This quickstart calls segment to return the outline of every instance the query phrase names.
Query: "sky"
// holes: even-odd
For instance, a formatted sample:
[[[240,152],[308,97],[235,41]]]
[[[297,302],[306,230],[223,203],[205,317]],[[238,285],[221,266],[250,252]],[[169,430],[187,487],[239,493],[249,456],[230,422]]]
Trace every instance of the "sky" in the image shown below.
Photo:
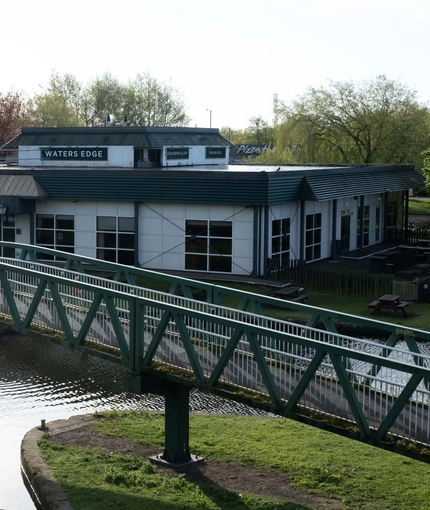
[[[261,117],[271,125],[274,95],[287,104],[304,94],[309,87],[327,87],[330,81],[351,81],[358,84],[383,75],[417,92],[418,101],[426,103],[430,100],[430,81],[427,68],[429,48],[428,29],[430,18],[430,2],[426,0],[262,0],[75,0],[68,2],[53,0],[23,0],[2,4],[0,92],[21,91],[30,96],[43,92],[53,71],[61,75],[72,74],[84,85],[108,72],[124,84],[141,74],[148,73],[159,81],[169,84],[182,95],[190,119],[190,126],[241,129],[248,127],[252,117]]]

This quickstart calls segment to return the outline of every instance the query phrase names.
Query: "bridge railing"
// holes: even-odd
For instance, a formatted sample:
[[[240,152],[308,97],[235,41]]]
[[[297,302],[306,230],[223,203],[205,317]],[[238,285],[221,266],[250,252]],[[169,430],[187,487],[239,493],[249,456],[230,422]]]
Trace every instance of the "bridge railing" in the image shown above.
[[[69,346],[128,364],[130,371],[137,374],[150,373],[190,383],[205,391],[211,391],[247,401],[281,414],[294,417],[316,412],[351,424],[356,435],[361,439],[376,442],[386,439],[387,433],[429,444],[429,405],[430,357],[421,343],[404,341],[401,347],[352,337],[267,317],[251,312],[229,308],[102,278],[29,261],[3,259],[0,263],[0,313],[19,331],[38,330],[66,341]]]
[[[410,345],[422,341],[426,342],[430,341],[430,332],[412,328],[403,327],[368,318],[351,315],[336,311],[315,307],[301,303],[289,301],[208,283],[131,266],[126,266],[84,256],[36,246],[2,241],[0,246],[14,250],[16,257],[22,260],[30,260],[34,262],[41,262],[48,258],[48,263],[60,265],[64,269],[75,271],[81,274],[104,271],[110,273],[114,281],[124,281],[135,286],[142,279],[148,278],[165,283],[166,287],[170,287],[168,294],[181,295],[192,300],[196,290],[199,294],[199,300],[213,304],[221,305],[232,298],[238,303],[237,310],[250,310],[259,315],[267,315],[266,310],[273,306],[286,313],[290,310],[301,313],[305,317],[306,325],[312,327],[318,327],[334,333],[338,333],[338,324],[346,325],[351,332],[358,326],[368,329],[381,332],[381,336],[389,336],[387,344],[393,346],[400,341],[407,341]]]

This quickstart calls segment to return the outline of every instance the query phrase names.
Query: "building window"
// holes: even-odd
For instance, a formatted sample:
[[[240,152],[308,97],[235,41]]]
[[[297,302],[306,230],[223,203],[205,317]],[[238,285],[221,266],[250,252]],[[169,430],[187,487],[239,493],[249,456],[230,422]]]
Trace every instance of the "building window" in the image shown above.
[[[15,242],[15,215],[1,215],[1,229],[0,234],[2,242],[3,241],[11,242]],[[9,258],[15,258],[15,248],[10,248],[5,247],[1,249],[1,256]]]
[[[231,272],[232,268],[232,222],[226,221],[190,220],[186,220],[185,253],[185,269],[189,270],[219,272]]]
[[[321,213],[306,215],[305,245],[305,249],[306,255],[305,254],[306,261],[310,261],[322,258],[321,257],[321,250],[322,228],[322,217]]]
[[[128,265],[134,265],[135,232],[134,231],[134,217],[123,217],[97,216],[96,221],[96,253],[97,258],[106,261]]]
[[[367,205],[364,207],[363,228],[363,246],[368,246],[370,241],[369,237],[370,227],[370,207],[371,206]]]
[[[386,213],[387,227],[388,229],[392,229],[397,228],[398,224],[397,220],[398,210],[398,205],[397,201],[389,201],[387,205],[387,215]]]
[[[375,215],[375,241],[379,241],[380,239],[380,230],[381,224],[380,226],[381,220],[381,216],[380,212],[381,210],[380,206],[376,206]]]
[[[65,252],[74,253],[75,236],[74,229],[74,216],[70,215],[54,214],[36,214],[36,245],[43,247],[60,250]],[[40,254],[39,257],[44,260],[61,260],[61,257],[55,257],[44,254]]]
[[[370,205],[365,205],[363,211],[363,232],[362,247],[369,245],[370,239],[369,235],[370,231]],[[360,236],[361,228],[360,230],[361,220],[361,209],[359,206],[358,211],[357,235],[357,246],[360,247]]]
[[[290,219],[288,218],[272,220],[272,261],[278,267],[289,267],[290,253]]]

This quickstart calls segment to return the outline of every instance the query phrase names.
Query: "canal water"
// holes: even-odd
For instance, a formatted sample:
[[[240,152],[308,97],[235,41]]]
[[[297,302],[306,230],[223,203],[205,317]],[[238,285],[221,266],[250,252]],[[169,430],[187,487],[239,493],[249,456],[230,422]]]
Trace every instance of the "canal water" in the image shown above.
[[[107,409],[133,409],[164,410],[164,399],[156,395],[137,396],[126,392],[126,368],[91,356],[81,354],[50,342],[15,333],[7,329],[0,329],[0,510],[34,510],[35,507],[23,483],[20,468],[20,447],[22,439],[29,430],[40,425],[41,420],[51,421]],[[264,413],[233,402],[210,395],[203,394],[196,391],[190,395],[191,411],[221,414],[264,415]]]

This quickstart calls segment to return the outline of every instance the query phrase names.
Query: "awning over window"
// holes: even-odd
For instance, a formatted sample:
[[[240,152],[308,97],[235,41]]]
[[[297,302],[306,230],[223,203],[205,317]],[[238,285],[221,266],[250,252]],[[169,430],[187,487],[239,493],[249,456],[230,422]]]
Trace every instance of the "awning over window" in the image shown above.
[[[0,197],[15,197],[32,199],[41,198],[46,198],[48,195],[36,181],[34,177],[30,175],[0,175]]]

